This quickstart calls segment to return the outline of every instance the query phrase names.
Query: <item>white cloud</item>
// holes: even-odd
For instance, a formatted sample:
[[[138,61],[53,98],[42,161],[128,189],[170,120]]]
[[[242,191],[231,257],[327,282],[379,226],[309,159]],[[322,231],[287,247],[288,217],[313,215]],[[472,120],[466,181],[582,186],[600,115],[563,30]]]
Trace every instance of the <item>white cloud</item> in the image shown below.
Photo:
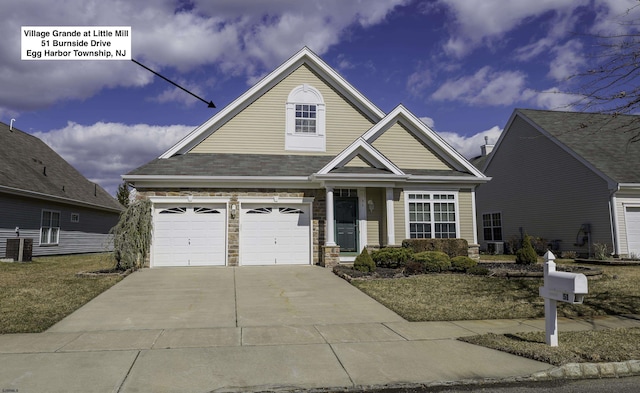
[[[582,54],[583,52],[583,44],[579,41],[575,40],[571,40],[560,46],[556,46],[552,51],[555,55],[549,66],[549,76],[558,81],[562,81],[577,74],[581,68],[585,66],[586,62]]]
[[[431,84],[433,79],[431,71],[428,69],[424,69],[415,72],[410,75],[407,81],[407,87],[408,91],[414,95],[418,95],[428,88]]]
[[[579,97],[560,91],[557,87],[555,87],[541,91],[535,91],[531,89],[526,89],[523,94],[523,101],[533,103],[536,107],[553,110],[569,111],[574,110],[575,105],[579,99]]]
[[[450,55],[460,58],[464,56],[481,44],[490,45],[495,41],[503,38],[505,34],[526,21],[551,11],[568,18],[576,8],[588,4],[589,0],[539,0],[535,1],[525,0],[439,0],[444,5],[451,11],[453,18],[451,36],[444,46],[445,51]]]
[[[499,126],[495,126],[489,129],[470,136],[461,135],[454,132],[440,132],[439,135],[443,137],[447,142],[466,158],[470,159],[478,156],[482,153],[480,147],[485,144],[485,137],[488,137],[489,144],[495,144],[500,136],[502,130]]]
[[[143,124],[129,125],[118,123],[96,123],[92,125],[83,125],[68,121],[67,127],[47,132],[37,132],[33,134],[46,143],[87,178],[98,183],[113,195],[121,181],[121,175],[130,171],[159,156],[163,152],[176,143],[195,127],[180,125],[164,126],[155,126]]]
[[[448,80],[444,83],[432,94],[431,98],[438,101],[461,101],[468,104],[481,106],[486,105],[512,105],[516,102],[520,101],[524,89],[526,77],[524,73],[517,71],[494,72],[489,66],[485,66],[472,75]]]
[[[20,61],[20,25],[123,25],[132,27],[132,56],[160,73],[170,66],[183,72],[207,65],[216,65],[227,75],[244,76],[250,82],[283,61],[297,50],[306,45],[321,55],[340,40],[350,26],[368,27],[383,22],[389,13],[409,0],[372,0],[365,2],[276,0],[268,2],[248,0],[193,1],[183,8],[183,3],[169,0],[111,1],[70,0],[56,3],[55,7],[44,7],[42,0],[2,0],[3,22],[0,26],[0,96],[0,112],[29,110],[46,107],[62,100],[85,99],[108,87],[134,87],[149,84],[153,79],[153,75],[130,62],[112,61]],[[169,91],[160,99],[172,99]]]
[[[433,129],[435,125],[435,122],[433,118],[429,117],[420,117],[419,119],[429,127]]]

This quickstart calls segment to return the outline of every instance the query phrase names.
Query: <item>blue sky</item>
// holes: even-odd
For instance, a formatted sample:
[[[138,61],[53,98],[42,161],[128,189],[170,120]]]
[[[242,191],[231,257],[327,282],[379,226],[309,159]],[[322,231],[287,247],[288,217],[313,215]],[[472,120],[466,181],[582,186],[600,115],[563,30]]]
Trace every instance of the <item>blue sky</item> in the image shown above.
[[[575,89],[577,81],[568,77],[593,66],[598,47],[591,38],[596,34],[609,35],[627,31],[620,23],[638,0],[360,0],[282,0],[264,1],[242,0],[71,0],[53,3],[43,0],[1,0],[0,11],[3,16],[0,35],[0,121],[8,124],[13,117],[15,127],[40,137],[90,179],[114,193],[121,175],[156,157],[241,94],[301,48],[308,46],[386,113],[401,102],[468,158],[478,155],[485,135],[495,142],[514,108],[570,110],[574,98],[561,93]],[[132,27],[132,57],[204,98],[215,102],[219,109],[210,108],[130,61],[20,61],[20,29],[21,25],[115,25]]]

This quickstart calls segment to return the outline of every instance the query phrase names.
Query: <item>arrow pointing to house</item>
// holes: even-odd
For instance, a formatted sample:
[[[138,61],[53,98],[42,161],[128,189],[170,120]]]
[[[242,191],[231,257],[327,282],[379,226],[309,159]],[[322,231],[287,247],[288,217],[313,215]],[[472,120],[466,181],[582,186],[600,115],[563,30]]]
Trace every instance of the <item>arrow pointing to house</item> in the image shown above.
[[[215,104],[211,101],[207,101],[204,99],[195,94],[179,85],[153,70],[137,61],[135,59],[131,59],[133,62],[149,71],[168,82],[177,87],[196,98],[204,102],[208,105],[209,108],[216,108]]]

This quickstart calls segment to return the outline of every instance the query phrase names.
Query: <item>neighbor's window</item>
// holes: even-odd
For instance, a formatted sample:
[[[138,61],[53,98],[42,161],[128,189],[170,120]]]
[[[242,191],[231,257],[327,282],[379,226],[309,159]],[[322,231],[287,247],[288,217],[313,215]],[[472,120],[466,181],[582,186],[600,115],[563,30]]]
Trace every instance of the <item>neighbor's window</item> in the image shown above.
[[[71,213],[70,221],[73,223],[79,223],[80,219],[80,217],[79,213]]]
[[[59,234],[60,212],[53,211],[47,210],[43,210],[42,213],[41,225],[40,238],[40,245],[54,244],[58,244]]]
[[[306,104],[296,104],[295,109],[295,133],[316,134],[316,105]]]
[[[486,213],[482,215],[483,227],[484,241],[502,241],[502,232],[501,217],[501,213]]]
[[[409,228],[409,238],[457,238],[456,206],[457,202],[455,194],[407,193],[407,204]]]

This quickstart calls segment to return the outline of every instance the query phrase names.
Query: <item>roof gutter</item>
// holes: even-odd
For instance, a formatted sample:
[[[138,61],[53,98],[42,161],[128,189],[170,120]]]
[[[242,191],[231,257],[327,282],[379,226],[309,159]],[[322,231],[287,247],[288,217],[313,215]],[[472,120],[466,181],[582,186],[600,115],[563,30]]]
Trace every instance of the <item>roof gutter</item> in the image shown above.
[[[59,203],[70,204],[96,209],[112,212],[120,213],[123,209],[113,208],[101,205],[86,202],[74,199],[62,197],[31,191],[14,188],[0,185],[0,191],[9,194],[29,197],[37,199],[46,200]]]

